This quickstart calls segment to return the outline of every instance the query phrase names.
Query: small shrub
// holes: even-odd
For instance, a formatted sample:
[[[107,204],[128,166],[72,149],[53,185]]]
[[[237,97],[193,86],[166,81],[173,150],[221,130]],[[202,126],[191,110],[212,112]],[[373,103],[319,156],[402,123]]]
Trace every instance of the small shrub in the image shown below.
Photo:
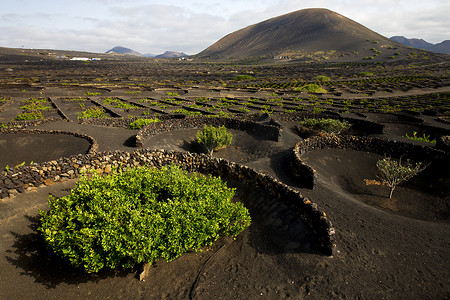
[[[308,84],[301,87],[294,88],[294,91],[302,92],[315,93],[326,93],[327,91],[320,86],[316,84]]]
[[[51,108],[51,107],[44,105],[43,105],[39,103],[32,103],[19,107],[19,109],[24,110],[32,111],[41,110],[50,110]]]
[[[273,110],[269,108],[262,108],[260,111],[261,114],[266,114],[270,115],[273,114]]]
[[[251,81],[256,79],[253,76],[249,75],[238,75],[233,78],[234,81]]]
[[[17,121],[24,120],[32,120],[43,119],[43,115],[40,109],[36,111],[26,112],[20,113],[13,119]]]
[[[86,92],[85,95],[88,96],[98,96],[102,94],[99,92]]]
[[[215,127],[211,125],[205,125],[203,129],[197,132],[196,137],[197,142],[205,147],[208,153],[208,154],[212,156],[214,150],[218,149],[217,148],[230,145],[232,141],[232,136],[231,132],[229,132],[225,126]]]
[[[202,115],[202,113],[198,111],[191,111],[184,108],[179,108],[174,110],[170,113],[177,114],[182,114],[191,116]]]
[[[316,76],[314,79],[317,81],[322,82],[326,82],[331,81],[330,77],[329,77],[322,75],[318,75],[320,76]]]
[[[430,140],[430,135],[425,135],[424,133],[422,137],[418,136],[416,131],[413,131],[413,135],[411,136],[410,136],[407,134],[406,133],[404,137],[409,139],[418,141],[432,143],[432,144],[436,144],[436,139]]]
[[[151,263],[161,258],[170,261],[191,250],[200,251],[202,247],[211,245],[221,236],[231,236],[236,235],[249,226],[251,221],[248,211],[240,202],[231,203],[235,190],[231,189],[219,178],[195,174],[191,175],[177,167],[173,166],[159,169],[143,167],[114,172],[107,176],[94,174],[90,180],[86,176],[81,178],[69,195],[58,199],[52,197],[48,199],[50,212],[40,211],[40,225],[38,229],[50,249],[57,255],[70,261],[73,266],[82,268],[90,273],[105,269],[130,268],[139,263]]]
[[[152,114],[152,111],[149,109],[148,109],[142,112],[144,113],[141,113],[145,116]]]
[[[78,119],[82,119],[99,118],[106,118],[105,111],[103,108],[99,107],[95,107],[87,109],[80,113],[78,113]]]
[[[200,102],[204,102],[202,103],[209,102],[212,100],[210,98],[204,97],[199,97],[201,98],[196,98],[195,101]]]
[[[372,72],[360,72],[360,75],[363,76],[367,77],[376,75]]]
[[[134,109],[141,108],[131,103],[126,103],[121,100],[122,99],[114,98],[108,98],[103,101],[103,102],[108,105],[115,108],[127,110],[127,109],[131,109],[136,108]]]
[[[351,126],[350,122],[345,121],[341,121],[334,119],[306,119],[302,121],[301,120],[300,125],[306,127],[310,129],[321,131],[332,134],[339,134],[343,131],[348,130]]]
[[[378,161],[376,165],[381,174],[379,177],[383,182],[385,184],[390,187],[389,197],[391,200],[394,189],[401,183],[410,179],[426,168],[426,166],[422,167],[422,163],[411,164],[408,159],[404,164],[401,160],[397,161],[389,157],[383,159]]]
[[[49,110],[52,108],[43,104],[50,102],[46,99],[42,99],[32,98],[29,99],[21,102],[26,103],[26,104],[20,107],[19,108],[19,109],[29,111],[48,110]]]
[[[131,129],[140,129],[145,126],[154,123],[159,122],[161,121],[157,118],[151,119],[144,119],[140,118],[136,120],[129,124],[128,128]]]
[[[139,94],[143,92],[141,91],[128,91],[124,93],[131,94]]]

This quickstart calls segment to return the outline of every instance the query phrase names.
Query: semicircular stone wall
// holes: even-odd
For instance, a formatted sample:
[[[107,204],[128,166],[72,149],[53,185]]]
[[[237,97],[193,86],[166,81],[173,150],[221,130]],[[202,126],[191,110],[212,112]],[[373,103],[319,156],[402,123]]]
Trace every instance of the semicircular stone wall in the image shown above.
[[[244,183],[266,191],[274,197],[288,205],[299,212],[304,222],[313,231],[317,246],[325,255],[332,255],[335,247],[334,238],[335,230],[324,212],[319,210],[316,204],[288,186],[270,176],[258,172],[248,167],[218,158],[212,158],[206,155],[180,152],[140,149],[133,152],[116,151],[72,156],[30,166],[21,166],[0,174],[0,198],[12,196],[22,192],[35,190],[39,187],[76,178],[88,170],[95,170],[100,173],[110,173],[116,168],[125,168],[146,165],[152,167],[159,167],[171,164],[177,165],[190,172],[197,172],[226,177],[232,177]]]
[[[294,148],[291,163],[291,168],[293,173],[301,182],[302,186],[309,188],[313,188],[316,180],[315,170],[303,162],[301,156],[307,152],[320,149],[348,149],[375,153],[392,157],[405,157],[414,161],[428,162],[432,161],[436,163],[450,166],[450,153],[436,148],[391,140],[372,137],[365,137],[346,135],[340,135],[324,134],[326,135],[309,138],[297,143]]]

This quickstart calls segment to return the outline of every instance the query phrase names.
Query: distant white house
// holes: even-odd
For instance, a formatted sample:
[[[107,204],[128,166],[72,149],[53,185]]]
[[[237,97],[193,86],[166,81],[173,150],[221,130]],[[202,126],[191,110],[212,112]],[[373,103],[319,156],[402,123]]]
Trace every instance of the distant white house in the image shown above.
[[[69,60],[76,61],[87,61],[91,60],[90,58],[82,57],[74,57]]]
[[[69,60],[76,61],[98,61],[102,59],[98,58],[94,58],[78,57],[74,57]]]

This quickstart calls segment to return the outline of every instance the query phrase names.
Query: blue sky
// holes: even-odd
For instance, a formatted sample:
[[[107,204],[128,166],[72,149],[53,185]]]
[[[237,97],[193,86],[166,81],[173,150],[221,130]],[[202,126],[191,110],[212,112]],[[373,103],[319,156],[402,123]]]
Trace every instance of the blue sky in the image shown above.
[[[189,54],[196,54],[227,34],[244,27],[274,17],[300,9],[318,7],[331,9],[387,37],[395,35],[403,35],[410,38],[422,38],[434,44],[450,38],[450,0],[408,0],[381,0],[375,1],[361,0],[318,0],[314,1],[272,0],[230,0],[226,1],[186,0],[181,1],[171,0],[160,1],[138,0],[81,0],[75,1],[27,0],[1,0],[0,19],[0,46],[34,48],[77,50],[97,52],[104,52],[117,45],[127,47],[142,53],[162,53],[167,50],[182,51]]]

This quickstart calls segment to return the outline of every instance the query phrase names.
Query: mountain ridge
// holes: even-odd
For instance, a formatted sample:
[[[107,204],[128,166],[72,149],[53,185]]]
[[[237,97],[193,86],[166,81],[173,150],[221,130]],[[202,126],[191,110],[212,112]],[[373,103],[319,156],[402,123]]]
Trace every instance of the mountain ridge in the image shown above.
[[[112,54],[129,55],[142,57],[157,58],[180,58],[189,56],[187,54],[183,52],[171,51],[166,51],[162,54],[158,54],[160,55],[150,53],[142,54],[129,48],[124,47],[120,46],[117,46],[105,52],[107,54]]]
[[[425,50],[437,53],[446,54],[450,54],[450,40],[445,40],[441,42],[436,44],[430,43],[422,39],[416,38],[407,38],[403,36],[394,36],[390,38],[390,39],[402,44],[406,46]]]

